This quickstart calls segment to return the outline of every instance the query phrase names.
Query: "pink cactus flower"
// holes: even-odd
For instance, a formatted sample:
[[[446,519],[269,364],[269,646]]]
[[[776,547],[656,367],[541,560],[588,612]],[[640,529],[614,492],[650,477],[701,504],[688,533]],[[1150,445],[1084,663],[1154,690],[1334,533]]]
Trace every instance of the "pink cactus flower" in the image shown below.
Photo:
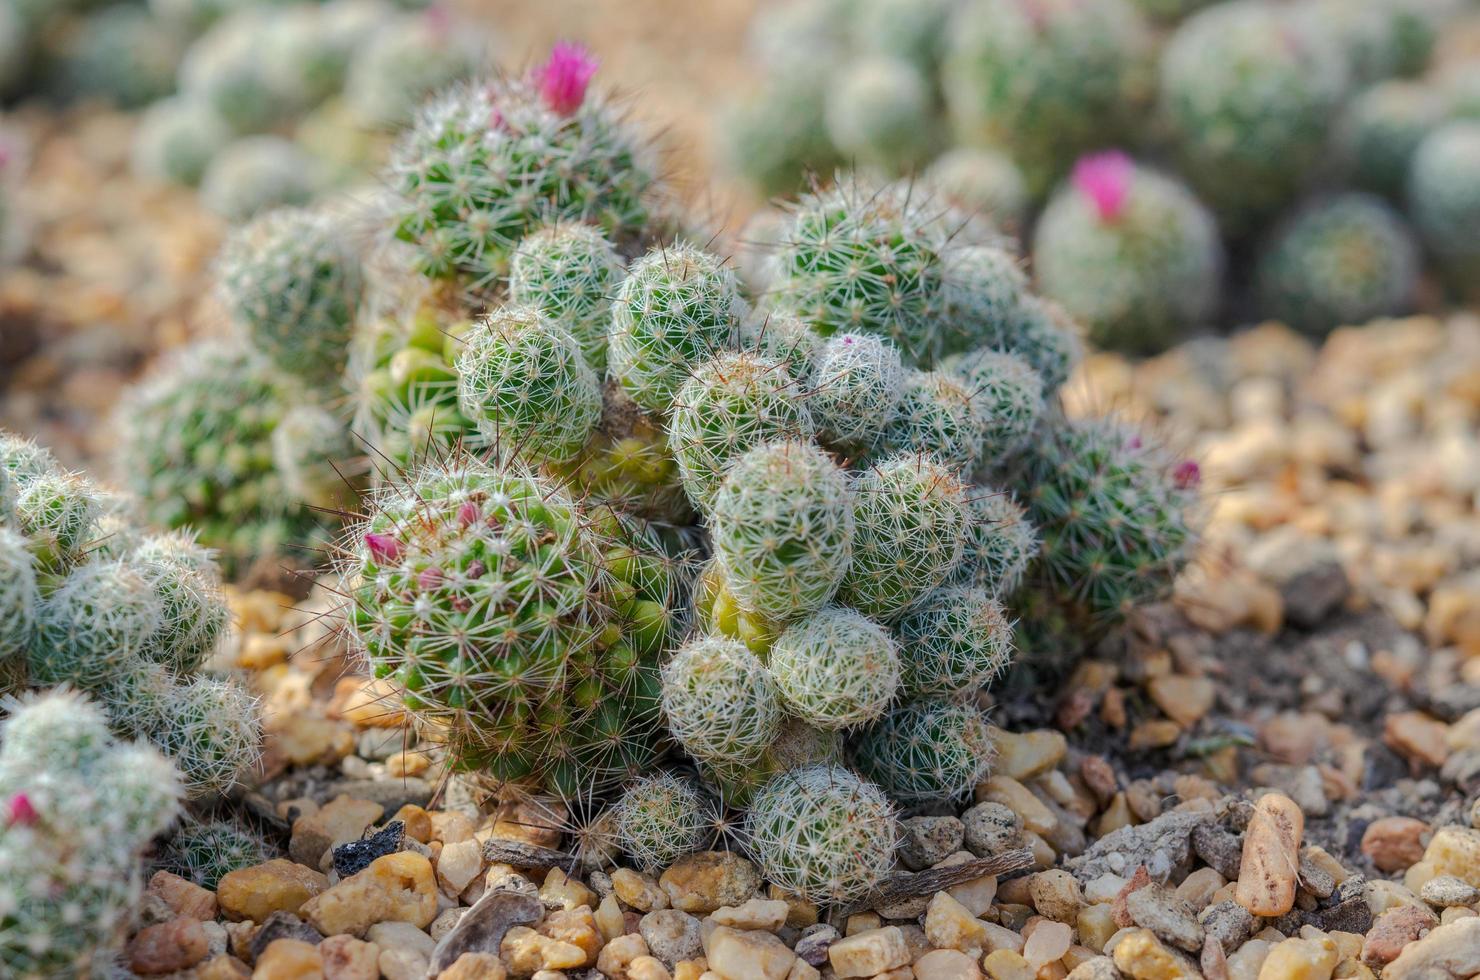
[[[571,42],[558,42],[553,48],[547,62],[535,70],[534,77],[544,101],[550,109],[562,115],[571,115],[584,103],[588,86],[598,66],[596,58],[582,45]]]
[[[1072,181],[1076,188],[1091,199],[1101,220],[1105,222],[1114,222],[1122,214],[1128,198],[1135,167],[1130,157],[1120,150],[1111,150],[1081,158],[1074,167]]]
[[[18,825],[31,826],[40,820],[40,815],[26,792],[22,791],[15,794],[9,801],[6,808],[6,826],[14,826]]]
[[[480,519],[481,515],[478,505],[471,501],[465,501],[459,508],[457,512],[457,518],[461,526],[465,527],[470,526],[475,523]]]
[[[417,580],[418,586],[422,589],[427,590],[434,589],[440,586],[444,578],[444,572],[439,568],[435,567],[431,567],[424,570],[418,575]]]
[[[402,552],[402,545],[393,535],[382,533],[369,532],[364,535],[365,542],[374,560],[381,563],[394,562],[399,558]]]
[[[1194,489],[1200,486],[1202,477],[1199,464],[1194,460],[1188,459],[1181,462],[1174,470],[1173,477],[1175,484],[1178,488],[1183,490]]]

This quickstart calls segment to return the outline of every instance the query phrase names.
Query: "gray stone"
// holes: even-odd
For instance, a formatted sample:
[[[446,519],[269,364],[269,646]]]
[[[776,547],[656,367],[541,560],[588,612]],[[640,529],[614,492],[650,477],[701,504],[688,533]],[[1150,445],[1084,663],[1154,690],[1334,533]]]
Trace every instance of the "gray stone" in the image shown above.
[[[508,930],[517,925],[530,925],[541,920],[545,910],[538,898],[512,891],[494,890],[487,893],[461,917],[457,923],[437,944],[432,953],[429,972],[432,976],[448,968],[465,952],[486,952],[498,955],[501,942]]]
[[[811,966],[820,968],[828,962],[828,953],[831,945],[841,939],[841,934],[834,926],[823,923],[819,923],[804,929],[794,948],[796,955]]]
[[[1188,902],[1179,898],[1168,888],[1154,883],[1130,892],[1125,901],[1126,911],[1138,926],[1148,929],[1164,942],[1192,953],[1200,952],[1203,944],[1204,929],[1198,922],[1196,912]]]
[[[253,936],[248,946],[248,950],[254,962],[271,943],[279,939],[294,939],[316,945],[322,941],[323,937],[316,929],[292,913],[280,910],[270,914]]]
[[[902,841],[900,845],[900,857],[905,866],[913,870],[922,870],[933,866],[962,848],[965,830],[962,820],[951,816],[918,816],[902,821]]]
[[[1214,904],[1203,910],[1198,919],[1205,935],[1214,939],[1218,942],[1226,954],[1234,952],[1256,932],[1256,920],[1248,910],[1230,900]]]
[[[1459,980],[1480,975],[1480,917],[1471,916],[1434,929],[1421,939],[1408,945],[1382,972],[1383,980]]]
[[[1020,817],[1006,805],[993,802],[983,802],[970,808],[962,815],[963,837],[966,848],[981,857],[989,857],[1020,847],[1022,840],[1022,822]]]
[[[1111,958],[1107,956],[1095,956],[1081,963],[1068,973],[1065,980],[1122,980],[1122,976]]]
[[[1436,907],[1443,908],[1474,905],[1480,898],[1480,890],[1454,875],[1439,875],[1424,883],[1420,891],[1420,897],[1426,902]]]
[[[1143,865],[1154,882],[1166,883],[1175,872],[1189,866],[1192,849],[1190,838],[1194,830],[1212,820],[1210,813],[1170,811],[1147,823],[1123,827],[1095,841],[1084,854],[1068,860],[1064,865],[1084,884],[1108,873],[1129,878]]]
[[[1227,880],[1238,880],[1241,864],[1242,840],[1213,823],[1202,823],[1192,831],[1191,843],[1198,858],[1211,867]]]
[[[344,781],[325,785],[320,792],[315,793],[315,798],[321,805],[341,794],[357,799],[367,800],[381,804],[386,814],[393,814],[403,806],[409,804],[425,807],[431,798],[434,787],[426,780],[416,777],[405,777],[393,779]]]
[[[639,923],[639,932],[647,944],[650,954],[665,963],[670,969],[679,961],[698,958],[703,953],[701,924],[699,919],[682,911],[670,908],[653,911],[643,916]]]

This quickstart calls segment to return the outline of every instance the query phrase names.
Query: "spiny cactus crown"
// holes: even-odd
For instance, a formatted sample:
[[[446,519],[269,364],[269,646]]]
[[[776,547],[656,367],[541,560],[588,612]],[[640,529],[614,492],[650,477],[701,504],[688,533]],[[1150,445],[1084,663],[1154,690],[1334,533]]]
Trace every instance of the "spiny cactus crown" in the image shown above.
[[[745,308],[735,273],[721,259],[683,242],[654,250],[632,263],[613,303],[608,352],[609,374],[621,383],[633,400],[646,411],[665,417],[677,392],[695,365],[733,343]]]
[[[346,238],[342,223],[326,212],[295,208],[267,212],[233,234],[223,250],[217,272],[227,308],[245,326],[255,347],[267,355],[280,369],[317,381],[334,382],[342,372],[363,289],[361,262]]]
[[[752,800],[744,825],[745,848],[767,879],[789,891],[818,902],[847,901],[878,886],[891,869],[899,832],[893,808],[879,787],[836,765],[810,765],[784,772],[765,783]]]
[[[825,342],[803,318],[787,310],[755,310],[741,325],[739,336],[741,347],[782,364],[797,384],[805,388],[812,383],[815,360]]]
[[[1480,157],[1480,122],[1466,119],[1447,124],[1425,139],[1415,154],[1408,182],[1408,193],[1414,220],[1427,245],[1459,274],[1472,272],[1480,247],[1476,245],[1473,230],[1480,211],[1480,193],[1473,178],[1476,162]]]
[[[950,372],[912,370],[907,373],[902,389],[903,395],[897,414],[884,431],[881,450],[884,455],[930,453],[943,462],[962,472],[970,472],[981,460],[986,440],[987,420],[966,381]]]
[[[805,442],[767,442],[742,455],[730,467],[715,497],[710,517],[715,555],[731,593],[742,606],[774,622],[783,622],[819,608],[831,598],[850,564],[854,529],[853,502],[846,475],[824,452]]]
[[[593,225],[569,220],[542,228],[525,237],[512,254],[509,294],[515,304],[537,308],[544,316],[564,327],[576,338],[589,365],[599,373],[605,370],[607,358],[607,335],[612,303],[624,275],[624,263],[609,240]]]
[[[261,835],[237,823],[226,821],[187,818],[165,844],[157,861],[160,868],[190,880],[203,887],[214,890],[222,877],[232,872],[259,865],[276,856],[276,851]]]
[[[857,452],[870,449],[880,437],[884,426],[898,411],[904,388],[905,372],[897,349],[887,340],[866,334],[844,333],[829,338],[817,357],[813,375],[813,386],[808,395],[807,404],[815,422],[819,439],[840,450]]]
[[[503,306],[476,322],[457,358],[458,396],[463,415],[477,423],[485,439],[503,453],[515,453],[533,461],[566,462],[580,453],[602,417],[602,392],[597,376],[586,362],[576,339],[566,328],[533,306]]]
[[[969,391],[984,434],[980,461],[989,466],[996,466],[1017,452],[1029,437],[1046,409],[1043,378],[1022,358],[1014,354],[984,348],[967,353],[958,359],[948,359],[947,365],[964,383]]]
[[[985,588],[947,585],[928,594],[896,624],[902,670],[902,688],[907,696],[969,696],[986,686],[1009,666],[1013,655],[1013,626],[999,602]]]
[[[685,491],[698,506],[710,505],[728,467],[747,450],[767,441],[811,438],[813,421],[797,386],[781,364],[747,352],[729,352],[701,363],[679,389],[669,416],[669,448],[677,462]]]
[[[900,683],[900,658],[889,632],[851,608],[833,606],[824,608],[793,623],[777,637],[771,648],[769,665],[786,709],[806,724],[828,730],[853,728],[879,718],[892,702]]]
[[[35,628],[39,595],[34,560],[27,546],[27,540],[16,531],[0,526],[0,661],[22,654],[30,645]]]
[[[141,657],[165,620],[162,600],[147,577],[132,563],[117,560],[97,562],[82,566],[68,576],[62,586],[42,600],[38,608],[36,636],[28,658],[33,678],[43,684],[71,683],[83,688],[100,687],[134,658]]]
[[[708,637],[692,641],[678,650],[663,668],[663,708],[671,734],[684,750],[703,763],[745,765],[756,761],[777,734],[782,714],[774,680],[760,660],[738,641],[722,637]]]
[[[234,682],[208,677],[199,677],[172,687],[163,708],[163,715],[147,735],[177,764],[192,797],[227,793],[254,767],[260,754],[261,713],[256,697]]]
[[[962,556],[966,521],[964,488],[959,477],[948,467],[929,456],[902,455],[890,458],[865,473],[855,483],[855,527],[853,561],[839,591],[839,600],[867,614],[887,621],[896,617],[920,597],[946,580]]]
[[[931,699],[904,702],[892,709],[882,720],[864,731],[855,744],[855,760],[862,774],[880,785],[890,797],[906,805],[961,798],[986,776],[996,752],[984,720],[975,705]]]
[[[1021,505],[1007,491],[978,487],[968,491],[967,511],[969,519],[962,560],[952,577],[953,582],[981,587],[1000,599],[1009,596],[1017,589],[1031,561],[1039,555],[1041,545],[1037,530],[1027,518]]]
[[[669,770],[637,779],[625,789],[613,808],[615,837],[622,848],[646,874],[658,874],[683,856],[702,849],[706,835],[714,825],[715,817],[710,802],[695,782]]]
[[[931,83],[916,66],[900,58],[885,56],[862,57],[845,66],[826,95],[824,119],[831,141],[842,154],[863,164],[897,173],[914,167],[927,158],[936,141],[936,127],[932,112]]]

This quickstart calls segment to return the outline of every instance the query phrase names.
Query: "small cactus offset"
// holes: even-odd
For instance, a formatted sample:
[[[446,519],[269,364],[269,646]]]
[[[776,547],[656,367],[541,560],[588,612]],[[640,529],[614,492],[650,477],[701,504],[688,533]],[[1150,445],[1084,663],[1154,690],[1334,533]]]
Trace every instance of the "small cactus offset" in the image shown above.
[[[231,821],[198,819],[187,817],[164,845],[157,859],[160,868],[190,880],[203,887],[214,890],[226,874],[261,864],[277,855],[276,849],[259,834],[247,827]]]
[[[839,451],[857,453],[869,451],[882,436],[884,427],[897,414],[903,394],[906,374],[897,349],[887,340],[866,334],[842,333],[829,339],[816,357],[812,387],[807,396],[807,404],[816,426],[818,439]]]
[[[394,219],[396,235],[415,249],[419,271],[434,279],[452,279],[481,293],[507,272],[514,249],[523,237],[545,224],[563,219],[596,221],[613,239],[630,239],[645,226],[649,216],[647,198],[653,179],[640,141],[605,96],[587,91],[597,63],[582,47],[558,44],[548,61],[526,77],[509,77],[454,89],[425,106],[394,156],[387,178],[397,194]]]
[[[1112,151],[1083,158],[1076,164],[1071,181],[1053,197],[1035,229],[1034,264],[1040,289],[1088,328],[1092,339],[1100,346],[1151,353],[1166,348],[1181,332],[1206,322],[1217,309],[1223,271],[1222,247],[1215,219],[1178,180],[1141,166],[1120,152]]]
[[[892,798],[907,806],[962,798],[987,775],[996,752],[980,710],[972,704],[958,704],[942,699],[924,699],[906,702],[892,709],[882,720],[862,732],[854,747],[854,758],[863,776],[876,782]]]
[[[987,437],[988,419],[978,402],[972,387],[966,379],[945,370],[927,371],[913,370],[906,373],[901,402],[896,415],[884,431],[880,455],[929,453],[960,472],[971,472],[982,459]]]
[[[676,652],[663,668],[662,703],[670,732],[683,749],[700,761],[720,766],[754,764],[777,735],[781,719],[781,707],[774,678],[757,657],[741,642],[723,637],[707,637],[690,642]]]
[[[837,765],[813,764],[785,771],[764,783],[750,802],[743,827],[745,848],[767,879],[787,890],[817,902],[843,902],[864,894],[881,884],[890,871],[900,833],[893,807],[879,787]]]
[[[981,587],[1000,599],[1015,592],[1030,564],[1039,554],[1040,542],[1037,530],[1027,517],[1022,506],[1006,491],[975,487],[968,491],[968,524],[962,559],[952,577],[953,582]]]
[[[942,364],[963,381],[970,395],[983,439],[979,461],[983,466],[996,467],[1016,453],[1030,436],[1045,409],[1043,378],[1026,361],[1014,354],[983,348],[947,360]]]
[[[1308,203],[1278,228],[1257,266],[1257,289],[1262,313],[1317,337],[1338,326],[1360,324],[1381,316],[1406,312],[1416,291],[1420,263],[1417,243],[1398,214],[1381,199],[1364,193],[1350,193]]]
[[[929,80],[916,66],[901,58],[877,55],[860,59],[846,67],[827,93],[823,118],[833,145],[846,157],[893,173],[916,167],[927,158],[937,138],[932,106],[933,96]]]
[[[363,289],[361,264],[339,223],[325,212],[290,208],[266,213],[235,233],[223,251],[217,273],[226,305],[247,330],[254,346],[280,369],[318,382],[334,382],[342,372]]]
[[[1480,211],[1480,180],[1476,179],[1476,164],[1480,157],[1480,121],[1461,120],[1444,126],[1425,139],[1416,151],[1408,181],[1408,195],[1415,223],[1425,244],[1435,253],[1461,293],[1467,295],[1475,293],[1474,272],[1480,265],[1480,248],[1474,232]]]
[[[511,262],[509,293],[513,304],[533,307],[546,317],[568,330],[576,339],[588,363],[597,373],[606,370],[607,331],[614,297],[625,273],[624,263],[612,244],[595,225],[569,220],[545,227],[526,236],[514,251]]]
[[[39,595],[34,560],[28,548],[26,539],[13,530],[0,526],[0,661],[23,655],[32,643],[39,603]]]
[[[850,729],[878,719],[892,702],[900,682],[900,658],[889,632],[851,608],[826,607],[788,626],[772,643],[769,665],[779,692],[788,712],[807,725],[826,730]]]
[[[615,838],[622,849],[647,874],[659,874],[681,857],[702,849],[716,820],[710,802],[695,781],[669,771],[664,771],[639,778],[625,788],[613,808]]]
[[[98,709],[74,695],[50,694],[16,705],[0,734],[0,804],[4,809],[4,832],[0,834],[0,965],[6,976],[24,980],[85,975],[121,944],[142,890],[140,855],[153,837],[167,829],[179,810],[180,784],[169,763],[153,749],[114,742]]]
[[[909,697],[934,696],[968,696],[985,687],[1008,667],[1013,657],[1013,626],[1000,603],[984,587],[947,585],[929,594],[896,624],[900,653],[902,691]]]
[[[846,474],[819,449],[805,442],[767,442],[744,454],[731,465],[714,499],[710,520],[714,551],[730,592],[739,604],[770,621],[784,622],[821,607],[832,597],[850,563],[854,530],[853,501]]]
[[[1442,94],[1426,84],[1403,80],[1390,80],[1373,86],[1356,95],[1346,107],[1336,129],[1336,148],[1343,168],[1358,187],[1383,195],[1391,200],[1402,201],[1413,157],[1426,137],[1443,123],[1447,107]]]
[[[745,309],[736,274],[721,259],[690,245],[679,243],[654,250],[632,263],[613,302],[608,351],[608,374],[620,382],[637,405],[656,416],[666,416],[677,392],[695,366],[735,342]]]
[[[582,450],[602,417],[602,392],[596,374],[587,363],[576,338],[559,323],[532,306],[504,306],[478,321],[463,338],[463,346],[457,358],[458,396],[462,414],[478,426],[485,441],[504,453],[514,453],[532,461],[568,462]]]

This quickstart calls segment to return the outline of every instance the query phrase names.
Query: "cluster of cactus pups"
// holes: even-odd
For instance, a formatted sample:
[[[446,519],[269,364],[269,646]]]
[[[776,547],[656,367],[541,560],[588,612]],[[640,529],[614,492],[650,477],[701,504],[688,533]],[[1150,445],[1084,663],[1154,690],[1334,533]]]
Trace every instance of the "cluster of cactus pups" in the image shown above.
[[[849,160],[891,175],[913,174],[919,187],[1028,242],[1039,292],[1063,305],[1099,345],[1139,353],[1160,351],[1191,331],[1251,317],[1281,319],[1309,335],[1414,309],[1425,253],[1452,291],[1470,293],[1478,252],[1469,228],[1480,191],[1472,172],[1475,72],[1467,61],[1429,66],[1435,39],[1463,5],[1454,0],[978,0],[804,0],[765,8],[753,24],[751,48],[763,80],[728,125],[730,165],[764,191],[793,190],[807,174]],[[1037,227],[1021,227],[1031,211]]]
[[[332,496],[324,461],[337,473],[361,450],[371,461],[368,492],[341,507],[351,518],[338,561],[345,625],[370,674],[391,682],[424,736],[443,745],[452,765],[564,797],[611,832],[636,863],[656,869],[729,827],[777,885],[822,901],[850,901],[890,871],[900,812],[964,798],[989,770],[994,750],[979,694],[1014,663],[1053,672],[1136,605],[1165,593],[1188,554],[1197,471],[1114,420],[1069,421],[1057,397],[1079,354],[1078,332],[1064,310],[1032,294],[1015,257],[963,207],[910,184],[843,173],[790,208],[761,285],[673,226],[643,138],[590,82],[596,64],[583,49],[563,44],[529,74],[451,90],[426,106],[394,154],[378,209],[386,234],[372,255],[347,251],[331,217],[292,211],[262,216],[227,245],[219,271],[240,336],[233,380],[340,393],[273,420],[233,418],[200,388],[229,386],[223,372],[159,375],[125,409],[121,469],[151,506],[182,507],[173,481],[199,479],[201,506],[167,518],[200,521],[290,498],[254,494],[267,478]],[[1017,630],[1014,611],[1041,608],[1043,629]],[[255,407],[288,404],[265,388]]]

